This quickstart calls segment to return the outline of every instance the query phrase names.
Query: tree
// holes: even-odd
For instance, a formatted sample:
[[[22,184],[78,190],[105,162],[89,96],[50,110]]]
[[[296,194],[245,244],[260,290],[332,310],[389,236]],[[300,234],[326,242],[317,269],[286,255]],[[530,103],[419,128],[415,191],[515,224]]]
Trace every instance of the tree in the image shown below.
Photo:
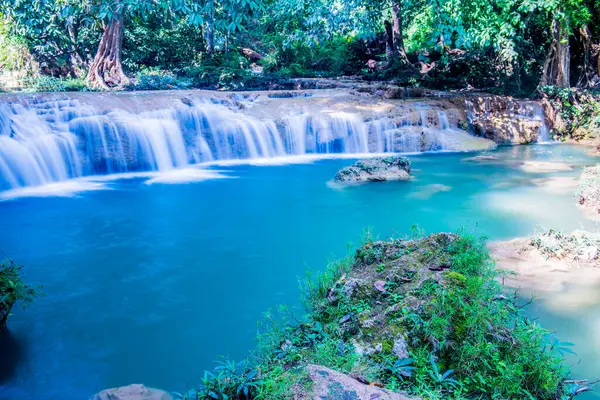
[[[90,5],[87,1],[75,0],[0,0],[0,17],[8,35],[14,38],[22,38],[28,45],[29,50],[43,67],[45,73],[52,75],[62,75],[81,76],[88,56],[86,50],[95,40],[98,31],[93,19],[89,17]]]
[[[102,22],[103,33],[99,43],[97,52],[87,74],[86,81],[93,87],[105,89],[122,87],[130,82],[123,70],[122,63],[122,50],[125,18],[136,16],[143,18],[147,18],[153,14],[159,14],[167,20],[184,18],[195,27],[202,23],[201,8],[197,1],[191,0],[159,0],[155,1],[149,0],[118,0],[114,2],[110,0],[95,0],[99,2],[95,4],[98,11],[98,17]]]

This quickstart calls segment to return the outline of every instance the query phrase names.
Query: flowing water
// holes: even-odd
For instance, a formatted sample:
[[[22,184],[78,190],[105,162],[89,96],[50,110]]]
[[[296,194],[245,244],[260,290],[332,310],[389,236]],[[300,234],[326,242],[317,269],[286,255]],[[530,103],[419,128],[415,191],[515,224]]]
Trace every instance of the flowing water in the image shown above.
[[[69,97],[63,98],[36,98],[12,102],[0,103],[0,191],[45,185],[85,176],[145,171],[167,171],[208,162],[228,160],[260,160],[293,156],[325,154],[350,154],[434,151],[452,149],[453,144],[470,137],[467,133],[459,129],[457,119],[443,110],[438,110],[433,119],[428,118],[428,107],[420,107],[419,118],[397,121],[385,116],[367,121],[358,114],[333,110],[314,112],[295,112],[278,119],[260,118],[248,115],[219,100],[200,97],[161,109],[127,111],[126,107],[105,110]],[[253,107],[252,102],[248,101],[242,107]]]
[[[443,149],[445,141],[457,131],[454,118],[441,110],[432,124],[430,114],[422,113],[420,119],[399,123],[383,118],[366,122],[349,113],[335,112],[319,115],[298,113],[283,121],[269,121],[235,113],[223,105],[203,102],[138,114],[122,111],[104,111],[61,100],[36,104],[3,106],[0,116],[0,197],[12,200],[0,202],[0,247],[24,266],[28,282],[43,285],[44,296],[25,309],[17,308],[9,320],[9,330],[0,335],[0,399],[84,399],[104,388],[139,382],[168,390],[183,391],[198,384],[204,369],[211,369],[220,354],[242,359],[252,347],[261,313],[281,303],[299,307],[298,279],[309,269],[322,270],[328,261],[346,255],[349,243],[358,243],[365,227],[382,237],[407,234],[415,223],[426,231],[456,231],[461,226],[496,239],[527,235],[541,225],[566,230],[595,227],[577,211],[572,194],[549,192],[537,179],[552,176],[578,176],[581,166],[596,162],[582,148],[559,145],[507,147],[491,151],[503,161],[490,164],[464,161],[475,154],[453,153],[412,155],[414,180],[338,188],[328,183],[338,170],[353,160],[319,158],[327,153],[353,158],[359,153],[423,150],[423,142],[432,144],[430,150]],[[600,316],[587,309],[556,311],[539,302],[532,311],[547,328],[557,329],[560,339],[573,341],[583,361],[573,368],[578,378],[599,376],[600,343],[594,335]],[[563,161],[575,166],[572,171],[549,174],[526,173],[518,167],[523,160]]]

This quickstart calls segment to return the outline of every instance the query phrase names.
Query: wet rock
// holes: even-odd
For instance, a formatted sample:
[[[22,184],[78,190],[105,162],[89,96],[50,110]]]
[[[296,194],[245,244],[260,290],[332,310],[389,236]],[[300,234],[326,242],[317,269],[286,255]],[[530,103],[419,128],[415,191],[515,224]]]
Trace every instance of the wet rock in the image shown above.
[[[409,160],[403,157],[397,156],[390,156],[392,157],[368,159],[358,161],[351,166],[343,168],[337,173],[334,179],[337,182],[351,183],[368,182],[377,182],[395,180],[409,180],[411,168]]]
[[[401,99],[407,97],[406,89],[405,88],[397,87],[390,87],[383,93],[383,97],[386,99]]]
[[[392,349],[392,353],[397,357],[400,359],[404,359],[409,357],[409,355],[407,347],[407,343],[405,337],[402,335],[400,335],[394,339],[394,344]]]
[[[158,389],[149,388],[141,384],[134,384],[117,388],[106,389],[93,396],[90,400],[173,400],[173,397],[168,393]]]
[[[500,144],[525,144],[537,142],[541,132],[548,132],[548,126],[544,112],[544,106],[540,102],[514,99],[510,97],[495,96],[467,98],[466,102],[470,124],[474,132],[478,135],[492,140]]]
[[[381,342],[373,344],[372,345],[365,341],[359,341],[353,338],[351,342],[357,354],[364,356],[370,356],[379,353],[383,352],[383,345]]]
[[[385,389],[363,383],[349,376],[319,365],[310,364],[305,368],[309,375],[309,379],[313,382],[313,389],[312,393],[308,398],[312,400],[407,400],[412,399],[401,393],[396,393]]]

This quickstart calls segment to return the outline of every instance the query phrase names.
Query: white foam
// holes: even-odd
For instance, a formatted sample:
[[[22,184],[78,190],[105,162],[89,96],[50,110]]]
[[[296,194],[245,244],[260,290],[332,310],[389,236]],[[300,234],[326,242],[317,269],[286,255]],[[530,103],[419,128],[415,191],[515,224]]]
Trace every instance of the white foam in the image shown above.
[[[167,184],[176,184],[197,182],[215,179],[227,179],[233,177],[222,174],[221,171],[190,168],[183,169],[177,169],[161,173],[154,173],[150,179],[145,182],[145,184],[154,184],[158,183]]]
[[[233,166],[242,165],[265,166],[290,165],[295,164],[308,164],[313,163],[316,161],[330,159],[358,159],[382,157],[389,157],[394,155],[397,153],[332,153],[328,154],[312,154],[276,157],[247,159],[219,160],[204,163],[201,165],[208,166],[214,165],[219,166]]]
[[[14,189],[2,192],[0,192],[0,201],[10,200],[25,197],[72,197],[81,192],[103,190],[109,189],[111,188],[104,184],[83,179],[77,179],[75,180],[69,180],[38,186],[33,186]]]

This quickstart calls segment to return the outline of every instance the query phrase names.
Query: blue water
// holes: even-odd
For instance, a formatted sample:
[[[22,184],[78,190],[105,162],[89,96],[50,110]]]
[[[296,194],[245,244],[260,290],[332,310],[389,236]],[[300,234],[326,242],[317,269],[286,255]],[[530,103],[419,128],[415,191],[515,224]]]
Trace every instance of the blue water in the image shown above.
[[[415,180],[408,182],[381,183],[341,189],[327,184],[337,170],[352,160],[323,160],[308,164],[213,167],[232,179],[217,179],[185,184],[146,184],[143,178],[108,182],[110,190],[85,192],[73,197],[22,198],[0,203],[0,246],[14,259],[25,265],[28,282],[44,285],[44,296],[25,309],[17,308],[9,321],[9,331],[0,337],[0,399],[85,399],[103,388],[138,383],[181,392],[198,384],[204,369],[212,368],[219,354],[242,359],[253,346],[258,322],[263,312],[281,303],[299,307],[298,278],[304,276],[307,269],[322,270],[328,261],[347,254],[348,243],[358,243],[367,226],[379,237],[407,234],[415,223],[426,231],[454,231],[463,226],[495,239],[527,235],[540,225],[568,230],[593,226],[578,212],[571,194],[550,194],[533,184],[532,179],[554,175],[579,175],[580,166],[595,162],[580,148],[563,145],[510,147],[491,152],[509,160],[541,160],[564,161],[577,165],[573,171],[554,174],[527,174],[512,165],[493,165],[461,161],[472,154],[431,154],[412,157]],[[544,324],[571,340],[583,339],[572,322],[540,310]],[[587,377],[600,373],[600,367],[593,365],[600,349],[581,343],[589,368],[578,370]]]

